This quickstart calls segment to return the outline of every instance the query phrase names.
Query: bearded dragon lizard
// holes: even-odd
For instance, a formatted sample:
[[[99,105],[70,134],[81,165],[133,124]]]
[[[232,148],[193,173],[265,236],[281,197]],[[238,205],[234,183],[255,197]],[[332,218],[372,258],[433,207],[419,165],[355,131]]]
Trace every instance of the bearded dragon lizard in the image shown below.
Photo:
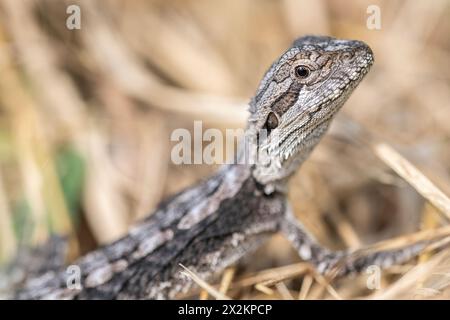
[[[407,261],[421,252],[427,243],[419,242],[398,249],[372,252],[363,255],[350,251],[330,251],[319,244],[293,215],[286,197],[287,182],[319,142],[336,114],[372,66],[374,60],[371,48],[361,41],[343,40],[322,36],[306,36],[296,40],[266,72],[250,104],[250,112],[245,137],[257,137],[252,151],[257,160],[252,163],[225,165],[215,174],[204,181],[179,193],[162,203],[154,213],[131,228],[126,236],[81,257],[74,263],[81,269],[81,288],[67,288],[67,275],[64,269],[50,271],[28,281],[15,297],[23,299],[140,299],[144,298],[157,299],[175,298],[191,289],[192,281],[180,273],[180,263],[207,280],[258,247],[274,233],[281,232],[292,244],[302,259],[310,262],[319,273],[326,273],[339,265],[339,276],[360,271],[371,265],[386,267]]]

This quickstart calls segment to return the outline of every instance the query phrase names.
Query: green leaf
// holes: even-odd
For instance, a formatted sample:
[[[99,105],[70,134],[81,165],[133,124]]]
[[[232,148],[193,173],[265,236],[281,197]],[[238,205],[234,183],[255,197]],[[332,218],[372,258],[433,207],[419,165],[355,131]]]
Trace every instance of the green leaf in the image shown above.
[[[74,149],[70,147],[65,147],[59,151],[56,157],[56,165],[57,173],[59,178],[66,203],[72,219],[77,224],[79,211],[81,205],[81,199],[85,175],[85,162],[82,156]]]

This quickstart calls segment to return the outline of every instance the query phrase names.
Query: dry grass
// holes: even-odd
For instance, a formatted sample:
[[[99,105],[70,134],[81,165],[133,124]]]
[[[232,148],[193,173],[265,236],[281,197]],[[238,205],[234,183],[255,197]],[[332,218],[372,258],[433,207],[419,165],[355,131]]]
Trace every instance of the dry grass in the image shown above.
[[[192,120],[202,119],[205,126],[223,129],[243,127],[247,116],[246,105],[265,69],[297,36],[312,33],[365,40],[373,49],[376,60],[373,69],[349,101],[327,137],[291,182],[290,196],[295,212],[322,242],[334,248],[356,247],[420,230],[426,232],[402,239],[403,244],[425,235],[448,232],[450,181],[450,118],[449,19],[449,1],[376,1],[382,11],[382,30],[372,31],[366,28],[366,7],[374,1],[345,2],[341,1],[259,1],[255,0],[209,1],[98,1],[2,0],[0,7],[0,259],[6,261],[15,254],[20,244],[33,245],[45,241],[51,232],[71,233],[78,249],[75,256],[124,234],[131,223],[150,212],[162,198],[209,175],[216,167],[198,165],[176,166],[170,163],[170,132],[177,127],[192,128]],[[330,282],[316,275],[304,263],[300,263],[286,241],[275,236],[268,244],[237,268],[224,273],[221,285],[207,286],[200,296],[206,298],[208,292],[218,297],[304,299],[372,298],[377,299],[420,298],[449,299],[450,252],[422,257],[408,266],[384,271],[380,290],[368,290],[365,285],[367,276]],[[80,4],[82,11],[82,30],[71,31],[65,28],[67,4]]]

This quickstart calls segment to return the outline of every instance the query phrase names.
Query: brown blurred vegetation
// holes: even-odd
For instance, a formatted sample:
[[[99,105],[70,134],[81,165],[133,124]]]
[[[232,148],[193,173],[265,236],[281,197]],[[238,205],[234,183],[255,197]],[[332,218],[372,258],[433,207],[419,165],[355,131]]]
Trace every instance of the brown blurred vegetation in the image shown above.
[[[77,255],[123,235],[131,223],[151,212],[162,198],[199,180],[215,170],[214,166],[176,166],[170,163],[170,134],[174,128],[192,128],[193,120],[203,120],[205,126],[223,129],[243,127],[247,116],[246,105],[266,68],[296,37],[306,34],[322,34],[365,41],[373,48],[376,61],[372,70],[348,102],[329,134],[291,182],[290,196],[296,213],[322,242],[333,248],[354,247],[421,229],[435,228],[449,223],[445,216],[446,194],[450,194],[450,72],[449,1],[298,1],[294,0],[274,1],[242,0],[222,1],[132,1],[118,0],[98,1],[0,0],[0,259],[7,262],[21,245],[35,245],[46,240],[51,233],[68,233],[76,236]],[[383,290],[370,292],[364,289],[364,277],[342,281],[333,285],[337,291],[308,274],[299,278],[298,268],[274,272],[289,275],[271,287],[248,288],[235,297],[270,298],[325,298],[369,296],[379,298],[419,297],[449,298],[449,254],[428,260],[423,264],[391,269],[383,278]],[[431,180],[442,194],[443,207],[437,206],[432,195],[420,191],[420,182],[397,175],[387,161],[380,160],[372,145],[358,135],[357,123],[369,135],[393,147]],[[265,280],[263,270],[298,262],[288,243],[277,236],[238,269],[236,277],[246,277],[254,271]],[[382,30],[366,29],[367,7],[370,3],[380,5],[382,17]],[[71,3],[81,6],[81,30],[67,30],[66,9]]]

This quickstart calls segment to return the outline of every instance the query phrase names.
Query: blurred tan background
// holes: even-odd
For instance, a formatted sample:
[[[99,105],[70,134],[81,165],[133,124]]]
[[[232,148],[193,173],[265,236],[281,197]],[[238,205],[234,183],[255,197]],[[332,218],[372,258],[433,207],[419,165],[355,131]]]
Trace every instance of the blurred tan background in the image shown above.
[[[269,1],[247,0],[215,1],[130,1],[120,0],[92,1],[0,0],[0,260],[4,262],[13,257],[19,247],[43,243],[51,233],[68,233],[76,236],[77,255],[122,236],[130,224],[150,213],[161,199],[205,177],[218,166],[174,166],[170,160],[170,133],[176,128],[193,128],[193,120],[204,120],[204,127],[225,128],[245,127],[246,106],[265,70],[297,37],[307,34],[320,34],[365,41],[372,47],[376,60],[372,70],[348,102],[330,133],[292,181],[290,195],[296,213],[321,241],[335,248],[354,247],[424,228],[436,227],[448,223],[441,212],[427,203],[417,190],[379,159],[367,143],[358,143],[348,119],[398,151],[413,164],[445,194],[450,194],[450,64],[450,2],[445,0],[427,1]],[[288,244],[276,237],[264,249],[264,255],[256,254],[256,269],[297,261]],[[67,7],[74,4],[81,7],[81,30],[66,29]],[[369,30],[366,25],[368,5],[378,5],[381,10],[381,30]]]

